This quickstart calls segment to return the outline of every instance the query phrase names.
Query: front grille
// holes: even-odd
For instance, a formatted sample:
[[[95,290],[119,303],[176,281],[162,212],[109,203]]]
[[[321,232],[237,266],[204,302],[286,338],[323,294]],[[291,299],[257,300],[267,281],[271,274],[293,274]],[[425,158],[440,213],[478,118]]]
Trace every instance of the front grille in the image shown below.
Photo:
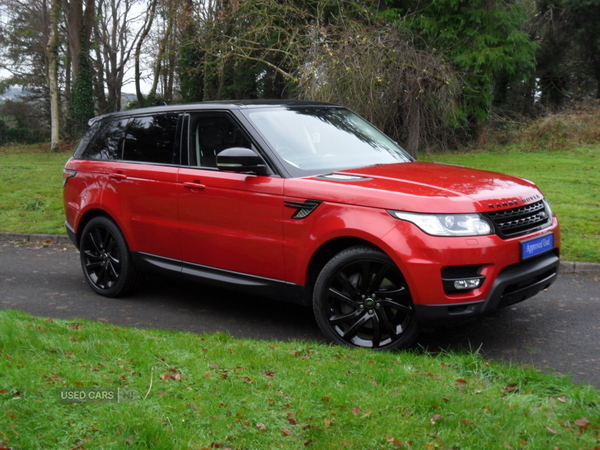
[[[543,200],[533,204],[485,214],[494,223],[496,232],[498,236],[504,239],[529,233],[548,226],[552,223],[552,218]]]

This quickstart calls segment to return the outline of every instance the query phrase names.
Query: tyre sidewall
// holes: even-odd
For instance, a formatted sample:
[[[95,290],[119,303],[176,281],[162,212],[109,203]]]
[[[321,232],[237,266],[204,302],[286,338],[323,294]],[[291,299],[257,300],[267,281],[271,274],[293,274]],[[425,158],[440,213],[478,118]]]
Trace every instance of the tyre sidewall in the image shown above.
[[[133,263],[130,251],[122,232],[116,224],[110,219],[103,216],[93,218],[85,227],[80,242],[80,260],[82,268],[87,284],[97,293],[106,297],[116,297],[125,295],[130,292],[135,286],[139,277],[136,269]],[[108,289],[103,289],[96,285],[90,277],[85,266],[86,259],[83,246],[88,235],[95,227],[102,227],[109,231],[113,237],[117,246],[121,258],[120,267],[121,269],[116,283]]]

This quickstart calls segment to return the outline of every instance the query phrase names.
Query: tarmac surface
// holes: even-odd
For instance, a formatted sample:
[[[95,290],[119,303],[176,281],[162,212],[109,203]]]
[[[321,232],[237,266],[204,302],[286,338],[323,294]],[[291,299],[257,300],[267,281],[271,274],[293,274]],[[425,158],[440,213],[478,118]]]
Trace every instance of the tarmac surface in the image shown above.
[[[310,309],[163,277],[146,277],[135,295],[122,299],[109,299],[94,294],[84,282],[77,250],[62,237],[35,236],[39,241],[26,242],[32,238],[4,235],[0,237],[0,309],[17,309],[36,316],[66,319],[84,319],[104,321],[115,325],[176,330],[198,333],[226,332],[236,337],[257,339],[325,341],[315,322]],[[462,326],[423,334],[417,344],[431,350],[479,350],[485,359],[531,366],[555,374],[568,374],[576,382],[600,387],[600,265],[563,263],[558,281],[549,289],[528,300]]]

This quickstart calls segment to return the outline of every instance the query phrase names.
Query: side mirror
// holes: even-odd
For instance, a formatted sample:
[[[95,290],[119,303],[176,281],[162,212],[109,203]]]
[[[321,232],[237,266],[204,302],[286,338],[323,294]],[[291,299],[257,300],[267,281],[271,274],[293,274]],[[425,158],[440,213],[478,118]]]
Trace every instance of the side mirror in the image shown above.
[[[224,150],[217,154],[216,163],[217,161],[217,168],[222,171],[227,171],[241,173],[254,173],[258,175],[265,175],[269,172],[263,159],[254,151],[248,148],[236,147],[232,147]]]

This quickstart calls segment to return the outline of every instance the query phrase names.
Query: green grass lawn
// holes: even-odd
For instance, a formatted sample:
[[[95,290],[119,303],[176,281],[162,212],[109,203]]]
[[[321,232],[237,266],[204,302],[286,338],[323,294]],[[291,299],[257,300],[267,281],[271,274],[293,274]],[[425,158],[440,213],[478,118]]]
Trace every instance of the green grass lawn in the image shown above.
[[[64,212],[62,200],[62,170],[71,153],[53,153],[49,151],[49,144],[38,144],[34,145],[17,145],[0,148],[0,232],[22,233],[65,234],[64,219]]]
[[[486,361],[473,354],[428,355],[415,352],[376,352],[304,342],[279,342],[240,340],[221,334],[200,336],[188,333],[121,328],[98,322],[34,318],[22,312],[0,310],[0,448],[25,449],[285,449],[598,449],[600,428],[600,392],[592,387],[573,384],[565,378],[546,375],[527,367],[508,366]],[[58,389],[67,387],[79,391],[89,387],[135,390],[131,403],[60,403]]]
[[[542,189],[560,219],[562,228],[562,256],[564,260],[595,262],[600,262],[600,145],[565,150],[543,151],[525,151],[516,147],[503,147],[494,151],[479,151],[433,155],[423,155],[422,160],[431,160],[451,163],[512,174],[532,180]],[[62,169],[70,153],[50,153],[47,145],[13,146],[0,148],[0,232],[65,234],[62,200]]]

